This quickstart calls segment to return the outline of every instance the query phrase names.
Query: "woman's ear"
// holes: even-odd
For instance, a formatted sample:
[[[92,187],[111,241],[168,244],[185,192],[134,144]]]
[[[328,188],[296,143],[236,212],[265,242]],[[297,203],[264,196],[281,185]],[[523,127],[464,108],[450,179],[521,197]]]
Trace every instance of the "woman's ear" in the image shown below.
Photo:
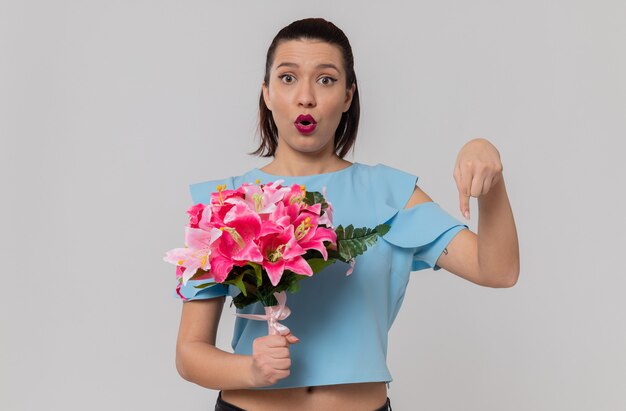
[[[262,91],[263,97],[265,104],[269,111],[272,111],[269,95],[269,90],[265,82],[263,82],[262,87]]]
[[[353,96],[356,89],[356,85],[353,83],[351,87],[348,89],[346,89],[346,96],[344,108],[343,113],[347,112],[350,108]]]

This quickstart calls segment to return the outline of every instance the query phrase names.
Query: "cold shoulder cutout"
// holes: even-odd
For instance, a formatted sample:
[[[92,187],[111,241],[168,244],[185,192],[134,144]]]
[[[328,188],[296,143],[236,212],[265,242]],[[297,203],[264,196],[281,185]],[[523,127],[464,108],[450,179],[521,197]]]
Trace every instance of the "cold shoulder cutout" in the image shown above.
[[[376,193],[377,199],[375,203],[378,223],[386,223],[390,225],[390,231],[382,238],[396,246],[413,250],[413,260],[411,266],[412,271],[422,270],[427,268],[440,269],[435,263],[451,239],[461,230],[469,227],[445,211],[436,202],[426,202],[418,204],[408,209],[404,207],[408,202],[416,186],[418,177],[400,170],[385,165],[379,164],[372,169],[371,177],[373,188]]]

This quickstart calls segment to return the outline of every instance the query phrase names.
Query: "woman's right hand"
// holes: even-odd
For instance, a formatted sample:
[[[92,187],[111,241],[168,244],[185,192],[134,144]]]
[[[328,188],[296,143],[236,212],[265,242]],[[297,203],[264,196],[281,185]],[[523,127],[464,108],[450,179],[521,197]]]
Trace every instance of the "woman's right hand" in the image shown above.
[[[299,339],[290,333],[286,335],[269,335],[257,338],[253,342],[253,347],[251,371],[251,378],[253,387],[260,387],[272,385],[278,381],[289,376],[291,363],[289,349],[290,344],[298,343]]]

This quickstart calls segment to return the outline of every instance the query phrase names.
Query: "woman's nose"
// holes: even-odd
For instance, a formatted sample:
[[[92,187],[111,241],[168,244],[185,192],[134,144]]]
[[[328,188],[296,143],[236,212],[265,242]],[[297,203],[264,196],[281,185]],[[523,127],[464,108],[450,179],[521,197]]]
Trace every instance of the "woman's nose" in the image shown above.
[[[316,102],[313,90],[311,86],[307,84],[302,84],[299,90],[298,97],[298,105],[304,107],[314,107],[316,104]]]

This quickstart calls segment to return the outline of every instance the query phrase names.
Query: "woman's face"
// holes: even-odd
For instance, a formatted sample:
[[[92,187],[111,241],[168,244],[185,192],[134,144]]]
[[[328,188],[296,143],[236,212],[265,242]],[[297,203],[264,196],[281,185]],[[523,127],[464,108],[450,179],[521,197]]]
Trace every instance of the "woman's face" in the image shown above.
[[[280,43],[276,48],[269,76],[269,84],[263,84],[263,95],[265,103],[272,114],[278,130],[278,152],[294,152],[322,155],[334,153],[334,136],[343,112],[349,110],[355,86],[346,87],[346,74],[340,49],[336,46],[317,40],[291,40]]]

